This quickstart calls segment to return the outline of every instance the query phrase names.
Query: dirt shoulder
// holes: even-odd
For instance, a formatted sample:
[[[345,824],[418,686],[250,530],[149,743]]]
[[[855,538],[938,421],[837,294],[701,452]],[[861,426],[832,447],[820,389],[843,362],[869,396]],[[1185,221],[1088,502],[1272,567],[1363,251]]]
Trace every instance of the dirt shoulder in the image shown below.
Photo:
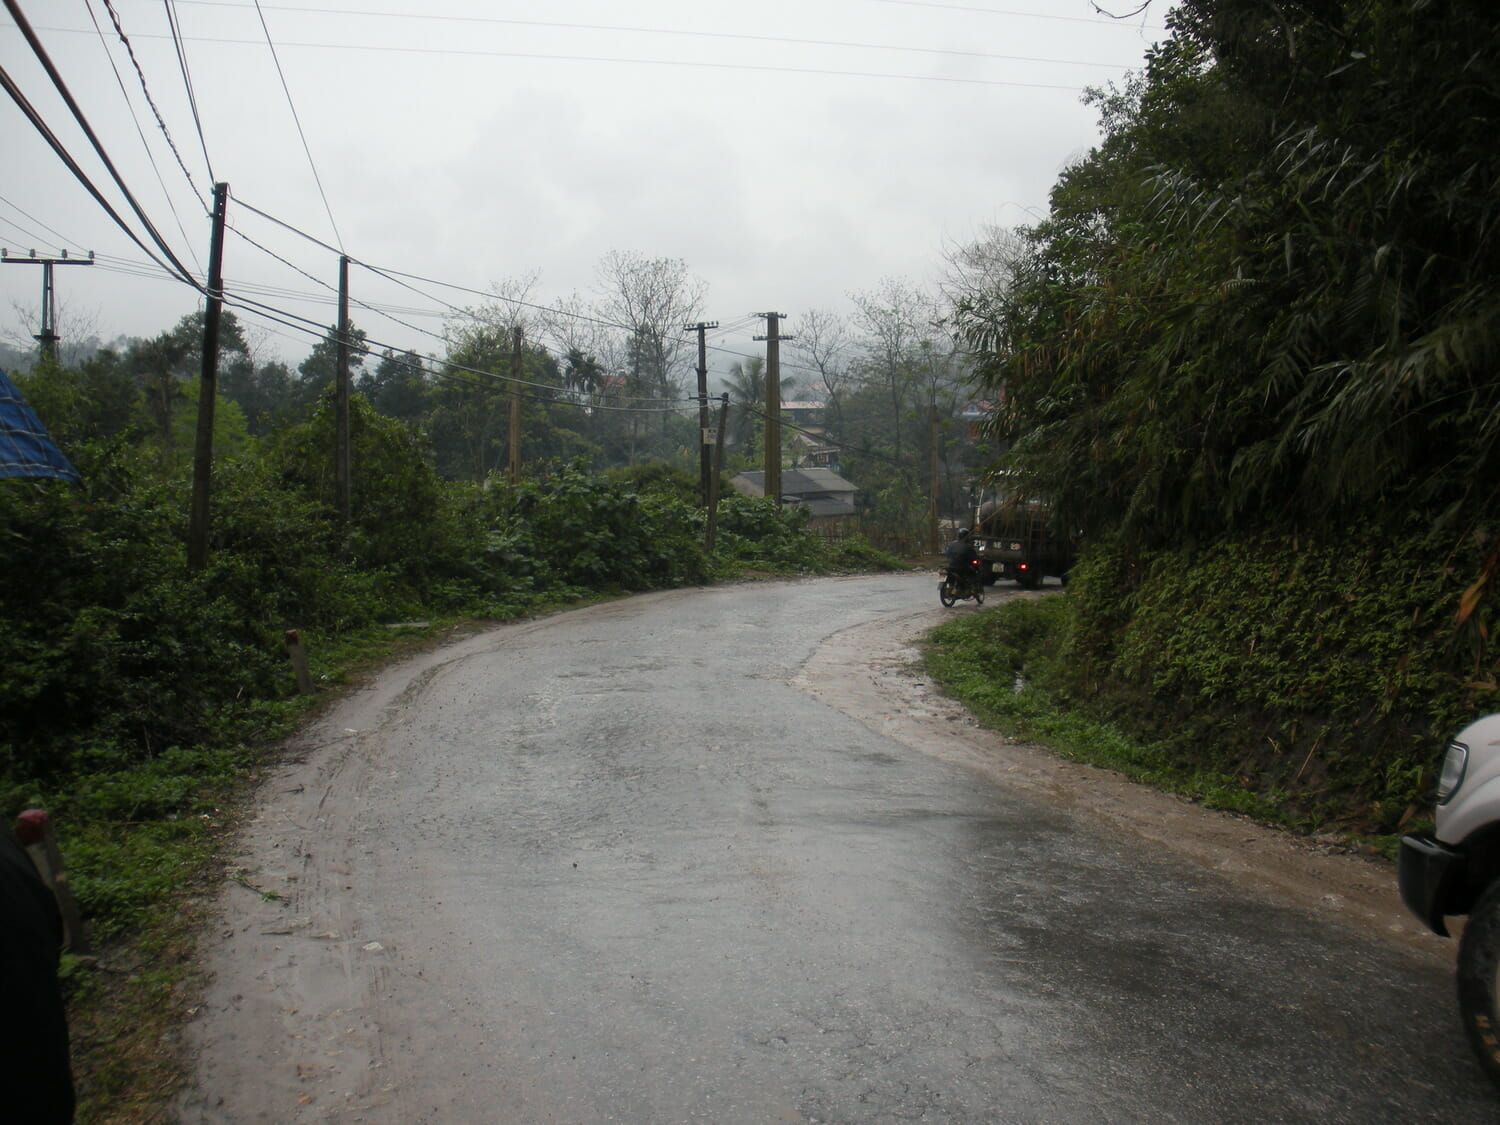
[[[1426,931],[1400,902],[1393,863],[1359,855],[1258,824],[1239,815],[1214,811],[1133,782],[1111,771],[1064,760],[1039,747],[981,727],[966,709],[931,683],[922,667],[918,648],[922,635],[952,613],[937,607],[851,629],[829,639],[804,666],[795,682],[805,690],[877,732],[931,755],[966,766],[1006,786],[1140,837],[1192,863],[1317,916],[1355,926],[1439,961],[1453,961],[1457,943]]]

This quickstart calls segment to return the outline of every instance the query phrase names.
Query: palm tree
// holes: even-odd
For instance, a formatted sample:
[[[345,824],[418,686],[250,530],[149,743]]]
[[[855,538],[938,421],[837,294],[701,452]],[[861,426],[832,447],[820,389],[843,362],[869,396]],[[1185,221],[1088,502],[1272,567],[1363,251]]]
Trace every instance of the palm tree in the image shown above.
[[[731,408],[727,425],[729,438],[753,461],[757,454],[765,426],[765,407],[767,396],[766,367],[764,358],[752,356],[731,365],[726,381],[730,392]],[[781,401],[785,402],[797,388],[797,380],[783,377],[780,381]]]
[[[749,357],[742,362],[736,362],[731,365],[727,379],[731,402],[727,425],[727,438],[753,461],[756,456],[764,429],[764,407],[766,396],[765,361],[759,357]]]

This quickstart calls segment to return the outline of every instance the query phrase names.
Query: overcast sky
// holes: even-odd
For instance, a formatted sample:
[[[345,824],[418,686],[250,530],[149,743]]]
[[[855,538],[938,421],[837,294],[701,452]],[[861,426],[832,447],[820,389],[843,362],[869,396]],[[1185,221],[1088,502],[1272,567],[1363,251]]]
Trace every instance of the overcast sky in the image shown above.
[[[760,351],[748,313],[776,310],[792,318],[811,308],[848,312],[848,295],[897,276],[926,286],[940,273],[945,248],[1040,217],[1059,171],[1098,141],[1096,113],[1080,102],[1084,87],[1120,82],[1162,35],[1166,0],[1129,19],[1109,19],[1088,0],[764,0],[755,6],[718,0],[261,0],[61,0],[16,0],[132,195],[183,265],[200,276],[206,270],[212,183],[230,184],[225,290],[324,325],[333,323],[339,249],[358,262],[415,276],[407,289],[355,265],[352,290],[354,323],[378,343],[438,354],[447,306],[475,306],[496,282],[537,274],[529,299],[541,304],[597,290],[597,262],[610,250],[681,259],[708,285],[703,316],[726,326],[714,338],[723,356]],[[158,334],[198,307],[197,291],[169,276],[111,220],[11,99],[0,99],[5,172],[0,178],[0,243],[13,255],[97,252],[97,265],[55,269],[62,332],[83,325],[104,337]],[[149,247],[151,241],[9,14],[0,30],[0,65],[87,176]],[[25,343],[41,299],[41,268],[0,265],[0,335]],[[242,312],[259,357],[301,362],[314,337]],[[110,11],[114,10],[166,130],[159,126]],[[168,22],[174,11],[201,136]],[[1099,0],[1108,10],[1129,11],[1135,0]]]

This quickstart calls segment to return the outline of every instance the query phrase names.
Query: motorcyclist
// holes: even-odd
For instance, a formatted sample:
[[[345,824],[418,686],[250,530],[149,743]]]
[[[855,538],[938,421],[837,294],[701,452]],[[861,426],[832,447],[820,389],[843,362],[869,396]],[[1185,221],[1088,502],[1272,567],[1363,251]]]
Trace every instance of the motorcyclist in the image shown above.
[[[959,529],[957,538],[945,548],[946,565],[949,572],[966,589],[972,588],[977,576],[977,554],[974,548],[972,533],[969,528],[965,527]]]

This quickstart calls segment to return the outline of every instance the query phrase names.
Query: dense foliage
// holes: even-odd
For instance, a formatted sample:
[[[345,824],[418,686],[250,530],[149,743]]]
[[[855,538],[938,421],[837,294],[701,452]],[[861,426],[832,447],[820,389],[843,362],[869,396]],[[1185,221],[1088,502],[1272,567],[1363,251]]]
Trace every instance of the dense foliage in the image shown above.
[[[996,431],[1015,442],[1013,465],[1090,533],[1119,529],[1137,542],[1171,542],[1264,526],[1309,526],[1365,514],[1399,528],[1414,513],[1457,534],[1486,526],[1500,474],[1493,438],[1499,417],[1500,249],[1494,236],[1500,159],[1489,134],[1500,104],[1500,30],[1484,0],[1263,4],[1245,0],[1186,0],[1171,14],[1172,37],[1152,53],[1146,73],[1126,89],[1098,97],[1108,135],[1102,145],[1059,179],[1049,220],[1031,231],[1008,286],[968,305],[965,325],[982,350],[984,378],[1006,394]]]
[[[1457,599],[1451,572],[1477,565],[1475,555],[1445,557],[1443,536],[1418,529],[1394,543],[1371,524],[1347,527],[1338,545],[1273,532],[1196,549],[1176,548],[1130,554],[1119,549],[1094,549],[1074,569],[1067,596],[1011,604],[938,634],[937,673],[967,700],[1026,734],[1065,749],[1107,725],[1109,754],[1092,759],[1221,805],[1308,827],[1338,826],[1360,834],[1393,833],[1424,812],[1435,754],[1473,709],[1472,684],[1461,672],[1475,660],[1451,627]]]
[[[1175,725],[1204,735],[1178,741],[1179,751],[1203,761],[1234,754],[1264,783],[1340,792],[1389,812],[1409,799],[1441,740],[1468,712],[1494,706],[1496,666],[1488,645],[1495,609],[1500,359],[1500,158],[1490,136],[1500,103],[1500,25],[1484,0],[1292,0],[1185,0],[1169,14],[1170,35],[1126,88],[1096,93],[1105,140],[1057,181],[1048,220],[1021,234],[1002,282],[967,297],[960,315],[985,383],[1002,404],[990,421],[1012,479],[1053,502],[1060,521],[1093,545],[1072,596],[1067,685],[1077,700],[1093,696],[1149,736]],[[1250,733],[1288,757],[1241,749]]]

